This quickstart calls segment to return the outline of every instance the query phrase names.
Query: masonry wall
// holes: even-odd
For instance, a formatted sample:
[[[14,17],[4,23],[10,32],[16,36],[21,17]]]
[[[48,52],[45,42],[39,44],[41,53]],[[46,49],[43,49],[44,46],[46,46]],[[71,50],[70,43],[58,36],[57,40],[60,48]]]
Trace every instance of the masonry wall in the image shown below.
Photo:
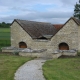
[[[80,25],[78,28],[78,50],[80,53]]]
[[[51,40],[33,40],[27,32],[26,33],[24,29],[23,31],[23,28],[16,22],[14,22],[11,27],[11,46],[18,47],[19,47],[19,42],[23,42],[22,41],[26,43],[28,48],[37,49],[47,49],[51,52],[53,52],[52,47],[54,50],[54,46],[51,44]],[[53,40],[53,42],[54,42],[54,41]]]
[[[54,44],[54,48],[58,50],[60,48],[58,47],[60,43],[64,42],[68,44],[70,50],[71,49],[77,49],[78,51],[78,26],[74,20],[72,19],[68,21],[65,25],[55,36],[56,37],[53,37],[51,41],[52,43],[53,44]],[[53,43],[53,39],[55,42],[55,43]]]
[[[28,47],[30,47],[32,40],[32,38],[27,34],[26,33],[23,29],[24,28],[21,28],[19,24],[16,22],[14,22],[11,26],[11,46],[15,47],[19,47],[19,42],[21,42],[22,41],[26,43]]]
[[[37,49],[47,49],[47,52],[52,53],[56,50],[57,50],[60,48],[58,47],[60,43],[64,42],[68,44],[69,45],[69,49],[78,49],[78,35],[79,37],[78,32],[78,26],[72,19],[67,23],[66,24],[51,40],[33,40],[28,33],[25,32],[25,30],[23,30],[23,28],[16,22],[13,23],[11,27],[11,46],[18,47],[19,47],[19,42],[23,41],[24,42],[26,43],[28,48]]]

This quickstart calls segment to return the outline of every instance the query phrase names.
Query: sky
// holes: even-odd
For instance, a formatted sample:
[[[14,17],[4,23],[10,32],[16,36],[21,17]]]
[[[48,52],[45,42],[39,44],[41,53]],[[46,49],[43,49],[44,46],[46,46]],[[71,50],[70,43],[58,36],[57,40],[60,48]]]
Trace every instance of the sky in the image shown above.
[[[53,24],[64,24],[69,18],[73,16],[74,10],[74,5],[80,0],[0,0],[0,22],[3,22],[10,23],[15,19],[29,20],[32,21],[45,22],[49,22]]]

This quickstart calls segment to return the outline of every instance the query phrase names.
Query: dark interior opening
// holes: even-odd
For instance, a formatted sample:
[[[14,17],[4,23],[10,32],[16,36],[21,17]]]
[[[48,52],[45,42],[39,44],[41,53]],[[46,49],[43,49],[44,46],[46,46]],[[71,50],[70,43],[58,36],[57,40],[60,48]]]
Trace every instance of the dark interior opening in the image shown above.
[[[69,50],[69,48],[68,44],[64,43],[60,43],[59,46],[59,50]]]
[[[45,37],[41,37],[37,39],[47,40],[47,38]]]
[[[20,42],[19,44],[19,48],[27,48],[27,46],[25,42]]]

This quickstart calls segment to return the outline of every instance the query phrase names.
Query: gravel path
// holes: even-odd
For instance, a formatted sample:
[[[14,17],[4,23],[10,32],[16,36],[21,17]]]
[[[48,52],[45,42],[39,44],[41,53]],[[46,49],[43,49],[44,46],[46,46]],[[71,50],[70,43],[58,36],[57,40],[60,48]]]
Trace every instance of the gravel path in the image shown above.
[[[46,60],[38,59],[34,60],[29,61],[22,66],[16,71],[15,75],[14,80],[45,80],[44,76],[43,75],[42,66]]]

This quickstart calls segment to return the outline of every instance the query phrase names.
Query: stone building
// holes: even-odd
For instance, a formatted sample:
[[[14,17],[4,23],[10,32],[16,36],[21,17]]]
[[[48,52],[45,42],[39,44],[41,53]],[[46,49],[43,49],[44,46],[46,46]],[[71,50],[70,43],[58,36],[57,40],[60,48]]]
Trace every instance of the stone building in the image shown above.
[[[79,52],[80,48],[80,42],[79,44],[80,40],[80,22],[79,20],[74,18],[75,17],[71,17],[64,25],[58,25],[54,24],[54,25],[50,23],[39,22],[31,21],[21,20],[15,19],[12,24],[11,27],[11,46],[12,46],[20,48],[24,48],[39,49],[47,49],[47,51],[49,51],[51,53],[57,50],[73,50],[71,49],[78,50]]]

